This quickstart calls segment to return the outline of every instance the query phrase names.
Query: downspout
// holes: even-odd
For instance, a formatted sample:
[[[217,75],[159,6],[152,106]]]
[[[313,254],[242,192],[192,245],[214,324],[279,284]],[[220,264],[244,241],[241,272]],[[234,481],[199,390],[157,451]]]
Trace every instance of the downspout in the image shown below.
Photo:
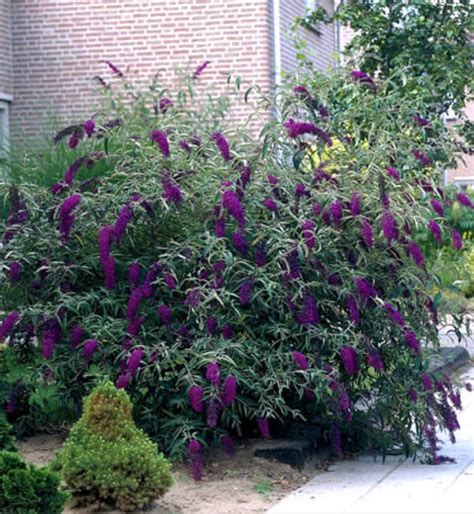
[[[275,86],[279,85],[281,81],[281,39],[280,16],[280,0],[273,0],[273,39],[274,61],[274,82]]]

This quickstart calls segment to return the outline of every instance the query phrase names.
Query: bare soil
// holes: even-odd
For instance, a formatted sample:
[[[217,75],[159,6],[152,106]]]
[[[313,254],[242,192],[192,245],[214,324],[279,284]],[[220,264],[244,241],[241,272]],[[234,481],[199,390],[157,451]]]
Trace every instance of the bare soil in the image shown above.
[[[176,464],[172,467],[175,483],[165,496],[145,512],[152,514],[234,514],[263,513],[284,496],[304,483],[317,473],[318,469],[314,463],[309,463],[302,473],[285,464],[254,457],[253,454],[256,444],[262,445],[261,441],[249,441],[239,445],[236,456],[231,458],[218,450],[209,456],[202,481],[198,482],[193,481],[185,464]],[[27,460],[41,466],[46,465],[61,446],[65,436],[44,434],[35,436],[19,443],[21,453]],[[92,511],[67,507],[63,514],[85,514]]]

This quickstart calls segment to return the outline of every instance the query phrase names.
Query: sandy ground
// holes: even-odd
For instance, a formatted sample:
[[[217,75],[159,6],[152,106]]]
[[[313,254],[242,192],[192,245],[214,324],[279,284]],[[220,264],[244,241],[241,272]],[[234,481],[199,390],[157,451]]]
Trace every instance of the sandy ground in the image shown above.
[[[287,465],[254,457],[253,452],[255,443],[249,442],[240,446],[235,457],[230,458],[220,451],[209,457],[203,480],[197,483],[192,480],[186,465],[174,465],[173,472],[175,483],[166,495],[146,512],[160,514],[234,514],[263,513],[287,494],[312,478],[318,471],[315,462],[309,463],[302,473]],[[57,450],[61,447],[64,437],[57,435],[37,435],[19,443],[21,453],[28,460],[38,465],[46,465]],[[86,514],[92,510],[76,509],[68,507],[63,514]]]

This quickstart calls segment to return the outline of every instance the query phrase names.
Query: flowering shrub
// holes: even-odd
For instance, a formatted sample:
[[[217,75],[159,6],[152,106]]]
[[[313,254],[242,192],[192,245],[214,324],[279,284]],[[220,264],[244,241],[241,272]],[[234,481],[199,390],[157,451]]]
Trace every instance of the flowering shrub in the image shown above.
[[[103,380],[84,401],[84,412],[81,418],[73,427],[63,448],[59,453],[53,465],[59,469],[77,504],[99,509],[103,507],[115,507],[124,511],[134,511],[150,504],[165,493],[172,483],[172,478],[167,461],[145,434],[135,426],[131,414],[132,406],[126,392],[117,390],[112,382]]]
[[[459,239],[443,218],[444,192],[429,180],[451,150],[441,121],[430,120],[430,144],[425,146],[427,128],[415,121],[416,108],[363,73],[330,76],[310,73],[284,85],[256,145],[251,134],[225,121],[225,101],[198,102],[194,95],[181,91],[171,95],[155,85],[148,93],[133,93],[134,101],[116,100],[93,121],[62,131],[55,144],[73,147],[64,178],[48,189],[24,185],[9,190],[11,209],[4,225],[1,255],[5,312],[0,332],[16,348],[43,354],[42,365],[34,369],[38,383],[62,383],[65,399],[79,400],[93,378],[106,373],[133,398],[137,420],[170,454],[188,454],[195,478],[202,476],[202,446],[216,441],[232,454],[232,436],[259,432],[263,438],[298,418],[318,421],[339,454],[343,443],[386,450],[400,446],[408,455],[421,451],[436,463],[436,429],[447,428],[454,438],[459,393],[447,378],[431,378],[427,371],[424,348],[437,345],[438,301],[430,298],[431,279],[413,232],[430,221],[434,237]],[[100,160],[107,162],[103,175],[87,177]],[[202,80],[204,68],[187,82],[191,94],[196,81]]]

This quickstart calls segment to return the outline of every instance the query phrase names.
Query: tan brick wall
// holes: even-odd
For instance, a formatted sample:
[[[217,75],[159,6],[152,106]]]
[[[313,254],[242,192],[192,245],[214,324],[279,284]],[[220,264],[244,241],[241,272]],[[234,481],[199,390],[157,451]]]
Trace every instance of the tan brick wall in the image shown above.
[[[317,68],[324,71],[335,65],[334,54],[336,51],[336,40],[335,25],[328,25],[321,24],[318,28],[322,35],[319,35],[312,31],[305,28],[300,28],[297,33],[307,41],[308,47],[307,46],[308,53]],[[294,47],[291,39],[288,35],[292,22],[296,16],[304,16],[306,5],[306,0],[281,0],[281,11],[280,15],[282,40],[281,45],[281,50],[282,70],[288,72],[296,70],[297,66]],[[331,0],[318,0],[315,5],[325,8],[330,15],[334,10],[334,2]]]
[[[10,7],[10,0],[0,0],[0,100],[2,95],[12,95],[13,89],[12,66],[11,40]]]
[[[48,111],[55,111],[66,122],[77,120],[91,114],[91,76],[108,74],[100,60],[110,60],[123,70],[129,67],[131,72],[147,82],[159,70],[171,86],[175,77],[174,70],[177,65],[194,67],[205,60],[212,61],[204,76],[206,83],[216,83],[216,90],[223,90],[228,72],[236,72],[247,80],[257,82],[266,88],[270,87],[272,62],[270,58],[271,30],[270,0],[37,0],[13,0],[12,5],[12,22],[15,100],[11,110],[11,126],[33,133],[40,127]]]

